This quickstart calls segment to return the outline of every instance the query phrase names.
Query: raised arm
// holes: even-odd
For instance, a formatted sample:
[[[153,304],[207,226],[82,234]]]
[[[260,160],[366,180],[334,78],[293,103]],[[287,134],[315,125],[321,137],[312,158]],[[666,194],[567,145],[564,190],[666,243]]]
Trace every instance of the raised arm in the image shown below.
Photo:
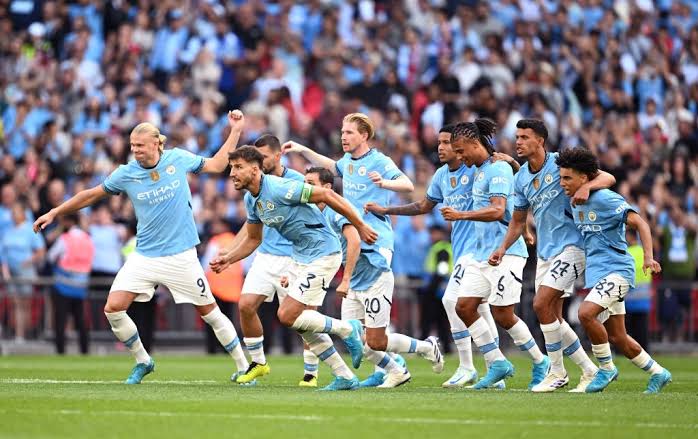
[[[372,244],[376,241],[378,236],[376,232],[362,220],[357,212],[348,201],[331,190],[323,188],[306,185],[305,190],[310,191],[301,202],[320,203],[325,203],[338,213],[348,219],[358,232],[362,240],[368,244]]]
[[[49,225],[58,217],[76,212],[85,207],[92,205],[101,199],[109,195],[101,184],[92,188],[81,191],[68,200],[48,212],[37,219],[34,223],[33,227],[34,233],[44,229]]]
[[[303,145],[293,141],[288,141],[282,145],[282,152],[285,154],[293,152],[301,154],[306,159],[311,162],[314,166],[318,166],[326,168],[336,175],[336,162],[329,158],[315,152]]]
[[[211,268],[214,272],[219,273],[223,271],[231,265],[249,256],[261,244],[263,235],[263,227],[262,223],[251,223],[247,222],[245,227],[246,231],[245,234],[238,243],[226,249],[222,249],[219,253],[209,264]]]
[[[229,111],[227,117],[230,128],[230,132],[225,142],[212,158],[205,160],[201,172],[204,173],[220,173],[224,171],[228,165],[228,153],[235,148],[239,140],[244,124],[244,114],[239,110],[235,110],[233,111]]]
[[[638,214],[632,211],[628,213],[626,220],[626,224],[633,229],[639,231],[640,240],[642,244],[644,257],[643,266],[643,271],[647,274],[648,270],[652,273],[657,273],[661,272],[661,266],[653,257],[653,243],[650,229],[648,223]]]
[[[499,247],[490,255],[489,262],[492,265],[498,265],[509,247],[524,233],[528,214],[528,210],[515,210],[513,213],[512,218],[504,238]]]
[[[572,202],[574,206],[586,203],[590,195],[590,192],[596,190],[609,188],[616,184],[616,178],[610,173],[604,171],[600,171],[597,175],[579,188],[572,198]]]
[[[343,235],[347,241],[346,258],[342,281],[335,291],[343,298],[347,296],[350,281],[353,275],[356,264],[360,255],[360,247],[361,239],[358,232],[354,226],[347,223],[342,230]]]

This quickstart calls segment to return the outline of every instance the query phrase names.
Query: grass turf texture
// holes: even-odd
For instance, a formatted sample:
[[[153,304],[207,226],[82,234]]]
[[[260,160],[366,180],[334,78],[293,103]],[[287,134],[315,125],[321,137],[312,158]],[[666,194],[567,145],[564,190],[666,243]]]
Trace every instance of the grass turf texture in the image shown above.
[[[534,394],[524,391],[530,378],[530,362],[522,357],[513,357],[517,372],[507,383],[509,390],[476,392],[469,390],[443,389],[439,386],[456,368],[457,358],[447,358],[445,373],[434,375],[424,359],[407,356],[413,382],[397,389],[365,389],[349,392],[320,392],[296,387],[302,375],[302,356],[268,357],[273,373],[261,379],[258,387],[240,387],[229,382],[233,363],[229,357],[156,356],[156,371],[137,386],[121,385],[133,365],[127,356],[92,357],[0,357],[0,438],[49,437],[74,438],[92,437],[109,438],[165,437],[169,439],[206,437],[351,438],[461,437],[484,434],[488,437],[580,438],[597,437],[669,438],[698,437],[698,357],[657,357],[658,361],[672,371],[675,380],[659,395],[642,395],[648,376],[625,359],[617,359],[620,377],[602,394]],[[329,369],[320,366],[320,385],[326,385],[330,379]],[[364,362],[357,375],[362,379],[372,372],[373,366]],[[578,381],[578,372],[574,364],[567,364],[573,387]],[[484,371],[482,362],[475,362],[480,371]]]

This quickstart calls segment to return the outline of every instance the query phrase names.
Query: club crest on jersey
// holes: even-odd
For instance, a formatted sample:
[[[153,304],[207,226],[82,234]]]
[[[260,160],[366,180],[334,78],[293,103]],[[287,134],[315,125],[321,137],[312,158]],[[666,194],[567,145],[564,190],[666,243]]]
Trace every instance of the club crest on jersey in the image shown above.
[[[477,176],[476,180],[478,181],[482,181],[484,178],[484,173],[482,172],[480,172]]]
[[[579,218],[580,222],[583,222],[585,217],[584,213],[583,211],[579,211]]]
[[[348,172],[351,176],[353,174],[354,170],[354,166],[353,164],[349,164],[348,167]]]
[[[176,169],[173,165],[171,165],[166,168],[166,173],[169,175],[173,175],[175,173]]]
[[[452,188],[455,188],[457,184],[457,180],[456,177],[450,177],[450,184]]]
[[[267,201],[266,204],[266,209],[270,211],[275,209],[275,205],[270,201]]]
[[[538,190],[540,187],[540,182],[538,178],[535,178],[533,181],[533,186],[535,190]]]
[[[591,210],[588,214],[588,217],[591,222],[596,221],[597,217],[596,213],[592,211]]]
[[[151,180],[155,182],[159,181],[160,177],[158,171],[152,171],[151,170],[150,175]]]
[[[550,174],[546,174],[544,178],[545,183],[547,184],[551,184],[553,180],[553,176]]]
[[[468,184],[469,181],[469,177],[467,175],[463,175],[460,181],[462,185],[464,185]]]
[[[365,176],[367,171],[366,168],[367,167],[361,166],[358,170],[358,175],[363,176]]]

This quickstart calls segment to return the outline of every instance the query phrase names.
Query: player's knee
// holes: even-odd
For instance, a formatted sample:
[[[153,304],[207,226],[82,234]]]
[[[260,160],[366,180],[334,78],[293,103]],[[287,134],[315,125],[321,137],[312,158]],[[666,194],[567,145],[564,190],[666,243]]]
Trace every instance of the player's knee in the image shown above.
[[[288,310],[281,308],[277,312],[277,316],[281,324],[287,327],[291,327],[294,323],[297,317],[296,315]]]
[[[366,342],[369,348],[375,351],[386,351],[387,347],[388,340],[386,334],[367,334],[366,338]]]
[[[239,311],[240,313],[243,318],[248,317],[253,317],[257,312],[257,308],[254,303],[250,301],[241,300],[239,304]]]
[[[471,306],[470,306],[466,303],[462,301],[458,301],[455,305],[455,309],[458,316],[462,319],[468,319],[472,317],[473,311]]]
[[[533,308],[536,315],[539,316],[542,314],[545,314],[548,310],[548,304],[538,296],[535,296],[534,299],[533,304]]]
[[[113,313],[123,311],[125,311],[125,309],[117,304],[113,303],[107,302],[104,307],[104,312],[105,314],[109,313]]]
[[[593,310],[581,306],[578,312],[578,317],[580,321],[585,327],[593,323],[597,316]]]

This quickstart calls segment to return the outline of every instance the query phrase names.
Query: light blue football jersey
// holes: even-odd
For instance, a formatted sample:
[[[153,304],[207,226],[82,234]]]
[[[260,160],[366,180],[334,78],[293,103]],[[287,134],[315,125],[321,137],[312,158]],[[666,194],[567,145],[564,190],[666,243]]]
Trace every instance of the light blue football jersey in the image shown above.
[[[110,194],[125,193],[133,204],[137,221],[136,252],[148,257],[160,257],[178,254],[195,246],[200,243],[191,206],[191,194],[187,179],[187,172],[199,173],[206,160],[183,149],[175,148],[163,152],[159,161],[153,168],[144,168],[134,160],[120,166],[106,178],[102,185],[105,191]]]
[[[625,236],[627,214],[637,211],[626,202],[622,196],[611,190],[604,189],[592,192],[585,205],[571,206],[575,224],[583,236],[586,260],[585,281],[585,288],[591,288],[602,278],[612,273],[617,273],[623,277],[634,287],[635,271],[635,265],[633,257],[627,251],[627,242]]]
[[[440,203],[459,211],[467,211],[472,210],[473,203],[472,196],[472,188],[476,167],[463,165],[454,171],[450,171],[447,165],[443,165],[435,173],[427,190],[427,199],[435,203]],[[477,241],[474,235],[474,223],[470,221],[452,221],[451,239],[454,260],[457,261],[459,257],[470,253],[474,253]]]
[[[286,239],[275,229],[265,225],[263,231],[264,235],[264,239],[258,250],[261,253],[279,256],[291,256],[293,252],[292,243]],[[300,173],[292,169],[285,168],[281,176],[281,177],[304,182],[304,176]]]
[[[391,159],[375,149],[371,149],[361,157],[355,159],[348,153],[336,163],[336,171],[343,179],[343,196],[362,214],[362,219],[378,233],[378,241],[372,245],[362,242],[362,249],[372,249],[377,252],[380,247],[394,251],[394,234],[389,216],[384,216],[373,213],[364,213],[363,208],[366,203],[373,202],[384,206],[389,204],[393,192],[387,189],[380,188],[374,184],[367,175],[372,172],[378,172],[385,180],[394,180],[404,175]]]
[[[362,249],[360,254],[350,281],[350,289],[357,291],[364,291],[370,289],[383,272],[392,271],[385,258],[376,251],[372,249]],[[350,223],[344,216],[336,212],[327,205],[323,212],[333,230],[339,238],[342,246],[343,258],[343,263],[346,263],[347,251],[347,242],[343,234],[343,228]]]
[[[490,206],[490,197],[504,197],[507,201],[503,220],[488,222],[474,221],[475,236],[477,236],[476,248],[474,254],[475,261],[487,261],[492,252],[498,248],[505,235],[512,216],[514,203],[513,190],[513,172],[509,164],[503,161],[493,162],[490,157],[480,166],[476,168],[473,186],[473,211]],[[523,238],[519,238],[506,252],[507,255],[527,257],[528,253]]]
[[[292,244],[292,258],[301,263],[308,264],[321,257],[341,252],[341,247],[338,237],[329,225],[326,218],[314,204],[306,204],[302,197],[307,197],[312,187],[300,181],[268,175],[263,175],[259,194],[255,197],[249,192],[245,193],[244,200],[247,212],[247,222],[255,224],[262,223],[267,226],[275,229]]]
[[[570,199],[564,192],[560,184],[559,168],[556,163],[558,153],[547,153],[542,168],[537,172],[530,172],[529,163],[525,163],[516,175],[514,187],[515,193],[514,210],[526,210],[531,209],[536,223],[537,243],[537,253],[539,258],[547,260],[561,254],[564,248],[571,245],[583,248],[583,238],[575,226],[570,205]]]

